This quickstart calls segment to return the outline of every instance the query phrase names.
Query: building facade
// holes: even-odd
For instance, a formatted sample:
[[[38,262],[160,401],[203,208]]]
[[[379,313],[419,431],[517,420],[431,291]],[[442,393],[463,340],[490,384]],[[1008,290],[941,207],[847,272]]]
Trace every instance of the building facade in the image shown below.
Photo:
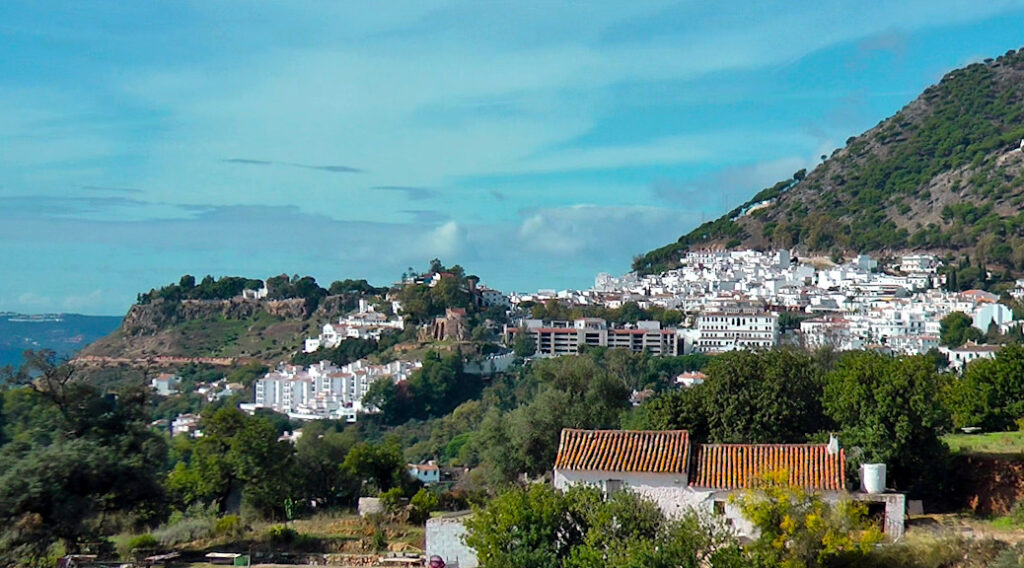
[[[779,337],[778,315],[764,312],[750,313],[707,312],[697,317],[696,326],[699,332],[699,338],[694,347],[696,351],[704,353],[724,352],[739,349],[771,349],[777,345]]]
[[[609,326],[605,319],[598,318],[583,318],[568,322],[549,322],[533,319],[523,320],[522,325],[517,327],[506,326],[504,333],[506,342],[511,345],[517,334],[526,333],[535,343],[536,353],[543,356],[555,356],[576,354],[586,347],[599,347],[628,349],[637,353],[646,351],[655,356],[675,356],[681,354],[680,343],[676,329],[663,329],[658,321],[642,321],[618,328]]]

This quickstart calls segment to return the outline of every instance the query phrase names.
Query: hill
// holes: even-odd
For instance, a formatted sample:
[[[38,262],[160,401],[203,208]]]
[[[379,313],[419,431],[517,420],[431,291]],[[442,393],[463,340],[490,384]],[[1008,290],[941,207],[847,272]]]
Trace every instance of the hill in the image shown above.
[[[347,280],[333,283],[329,288],[321,288],[312,277],[275,276],[264,281],[229,276],[216,279],[208,276],[198,283],[191,275],[185,275],[179,282],[138,295],[138,302],[131,307],[117,328],[80,352],[77,359],[101,365],[133,361],[151,362],[158,360],[221,359],[230,364],[235,359],[253,359],[270,363],[289,358],[320,325],[355,308],[360,297],[380,295],[384,290],[371,287],[364,281]]]
[[[504,321],[504,309],[484,307],[478,300],[477,275],[468,275],[458,264],[447,269],[435,258],[426,274],[405,274],[404,284],[392,290],[370,286],[365,280],[339,280],[324,289],[311,277],[278,275],[264,281],[228,276],[217,279],[208,276],[199,282],[185,274],[178,283],[141,293],[116,330],[79,352],[76,362],[93,367],[145,366],[170,367],[191,363],[233,365],[251,360],[273,365],[282,360],[307,363],[319,357],[350,359],[349,349],[379,351],[391,348],[406,351],[437,342],[460,343],[487,343],[494,338],[493,328]],[[322,325],[356,309],[362,298],[389,311],[392,305],[385,300],[389,293],[401,303],[407,323],[406,329],[372,345],[349,345],[337,353],[326,349],[309,356],[299,355],[305,338],[318,335]],[[445,313],[447,308],[462,308],[465,318],[460,338],[417,337],[418,327]]]
[[[809,173],[803,171],[760,192],[719,219],[703,224],[673,243],[634,258],[633,269],[645,274],[674,267],[681,255],[691,248],[792,248],[811,253],[840,254],[858,252],[895,253],[913,249],[970,258],[979,265],[1011,271],[1024,270],[1024,151],[1024,49],[950,72],[897,113],[861,135],[849,138],[845,147],[837,150]]]
[[[0,318],[0,367],[8,365],[17,366],[22,363],[22,352],[29,349],[35,350],[46,349],[52,350],[61,358],[69,356],[96,340],[107,335],[117,328],[121,321],[121,317],[107,316],[89,316],[74,314],[53,314],[29,315],[14,313],[1,313]]]

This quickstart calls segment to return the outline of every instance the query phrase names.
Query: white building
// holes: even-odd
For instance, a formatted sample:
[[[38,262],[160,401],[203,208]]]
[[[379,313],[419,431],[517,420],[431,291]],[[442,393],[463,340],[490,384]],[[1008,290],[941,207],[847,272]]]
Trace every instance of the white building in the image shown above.
[[[936,255],[920,254],[911,254],[909,255],[904,255],[901,260],[900,270],[905,273],[935,273],[941,264]]]
[[[201,437],[201,432],[199,426],[200,416],[193,414],[180,414],[171,423],[171,434],[174,436],[183,434],[195,437]]]
[[[173,394],[177,394],[181,380],[177,375],[169,373],[160,373],[151,380],[151,386],[158,395],[165,396],[169,396]]]
[[[408,464],[407,468],[410,474],[425,485],[435,484],[440,482],[440,467],[432,461],[425,464]]]
[[[950,368],[957,371],[962,371],[969,362],[979,359],[994,359],[1002,345],[981,345],[970,343],[958,347],[949,348],[940,346],[939,351],[948,357]]]
[[[359,312],[339,319],[338,323],[334,324],[329,323],[322,326],[320,335],[315,338],[307,338],[304,343],[304,352],[311,353],[321,348],[332,349],[338,346],[343,341],[350,338],[378,340],[386,330],[404,330],[404,318],[400,317],[389,318],[387,315],[374,311],[373,307],[365,299],[361,299]]]
[[[763,475],[784,471],[791,485],[822,494],[829,502],[847,498],[885,503],[885,532],[894,540],[903,536],[905,499],[903,494],[866,495],[846,492],[845,455],[836,440],[829,444],[703,444],[692,450],[687,431],[625,431],[564,429],[562,433],[554,470],[554,487],[563,490],[578,483],[601,488],[606,493],[626,488],[654,502],[668,518],[678,518],[688,510],[697,510],[726,520],[741,537],[756,537],[756,531],[731,498],[739,491],[753,487]]]
[[[1014,319],[1013,312],[1008,306],[997,303],[986,303],[974,311],[972,326],[986,334],[991,324],[995,324],[1002,332]]]
[[[738,313],[710,312],[699,315],[696,324],[700,337],[695,346],[696,351],[707,353],[721,352],[739,349],[770,349],[777,345],[779,336],[778,315],[764,312],[754,313]]]
[[[341,367],[322,361],[305,369],[294,365],[281,365],[254,383],[254,402],[250,405],[243,405],[244,410],[251,411],[257,408],[268,408],[297,419],[342,419],[355,422],[359,413],[376,412],[374,408],[364,408],[362,400],[372,384],[378,380],[390,380],[397,383],[408,379],[412,372],[422,367],[422,362],[395,361],[381,365],[374,365],[363,359]]]

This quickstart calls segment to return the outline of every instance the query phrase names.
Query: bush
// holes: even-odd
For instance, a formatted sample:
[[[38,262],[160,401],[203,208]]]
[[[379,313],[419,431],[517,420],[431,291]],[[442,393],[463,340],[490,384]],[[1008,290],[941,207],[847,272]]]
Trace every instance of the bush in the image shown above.
[[[238,515],[227,515],[218,520],[215,524],[214,530],[217,535],[235,538],[241,536],[245,529],[241,519]]]
[[[215,520],[210,517],[183,517],[176,521],[161,527],[153,532],[153,536],[164,546],[170,546],[213,537]]]
[[[439,497],[425,488],[421,488],[412,498],[410,502],[409,522],[415,524],[421,524],[425,522],[431,513],[439,508],[440,502]]]
[[[277,525],[270,528],[268,532],[268,539],[272,544],[279,545],[290,545],[297,541],[299,537],[299,533],[295,530],[289,527],[281,525]]]
[[[292,550],[309,551],[319,550],[321,546],[319,539],[313,536],[299,532],[289,527],[281,525],[277,525],[270,528],[268,532],[268,540],[274,546],[287,548]]]
[[[381,503],[388,513],[395,514],[401,510],[404,493],[400,487],[395,487],[380,494],[379,498]]]
[[[159,547],[159,540],[151,534],[147,533],[133,537],[128,541],[127,548],[131,551],[142,549],[155,549]]]

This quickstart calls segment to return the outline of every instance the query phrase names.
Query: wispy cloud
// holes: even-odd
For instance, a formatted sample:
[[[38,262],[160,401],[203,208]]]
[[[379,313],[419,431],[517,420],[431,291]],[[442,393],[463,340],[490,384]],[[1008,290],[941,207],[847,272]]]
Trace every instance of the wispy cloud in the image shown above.
[[[305,169],[323,171],[331,173],[359,173],[364,171],[362,169],[341,165],[314,165],[289,162],[279,162],[259,159],[239,158],[229,158],[221,160],[221,162],[234,164],[258,166],[267,166],[276,165],[287,166]]]
[[[130,194],[139,194],[144,193],[142,189],[127,187],[101,186],[100,185],[80,185],[81,188],[88,191],[121,193]]]
[[[299,164],[288,164],[296,167],[314,170],[318,170],[333,173],[359,173],[364,171],[362,169],[340,165],[313,165]]]
[[[391,191],[404,192],[406,199],[416,201],[428,199],[437,196],[437,190],[421,187],[407,186],[383,185],[381,186],[374,186],[370,188],[374,190]]]
[[[220,161],[227,163],[247,165],[268,166],[275,163],[267,160],[263,160],[242,158],[227,158]]]

